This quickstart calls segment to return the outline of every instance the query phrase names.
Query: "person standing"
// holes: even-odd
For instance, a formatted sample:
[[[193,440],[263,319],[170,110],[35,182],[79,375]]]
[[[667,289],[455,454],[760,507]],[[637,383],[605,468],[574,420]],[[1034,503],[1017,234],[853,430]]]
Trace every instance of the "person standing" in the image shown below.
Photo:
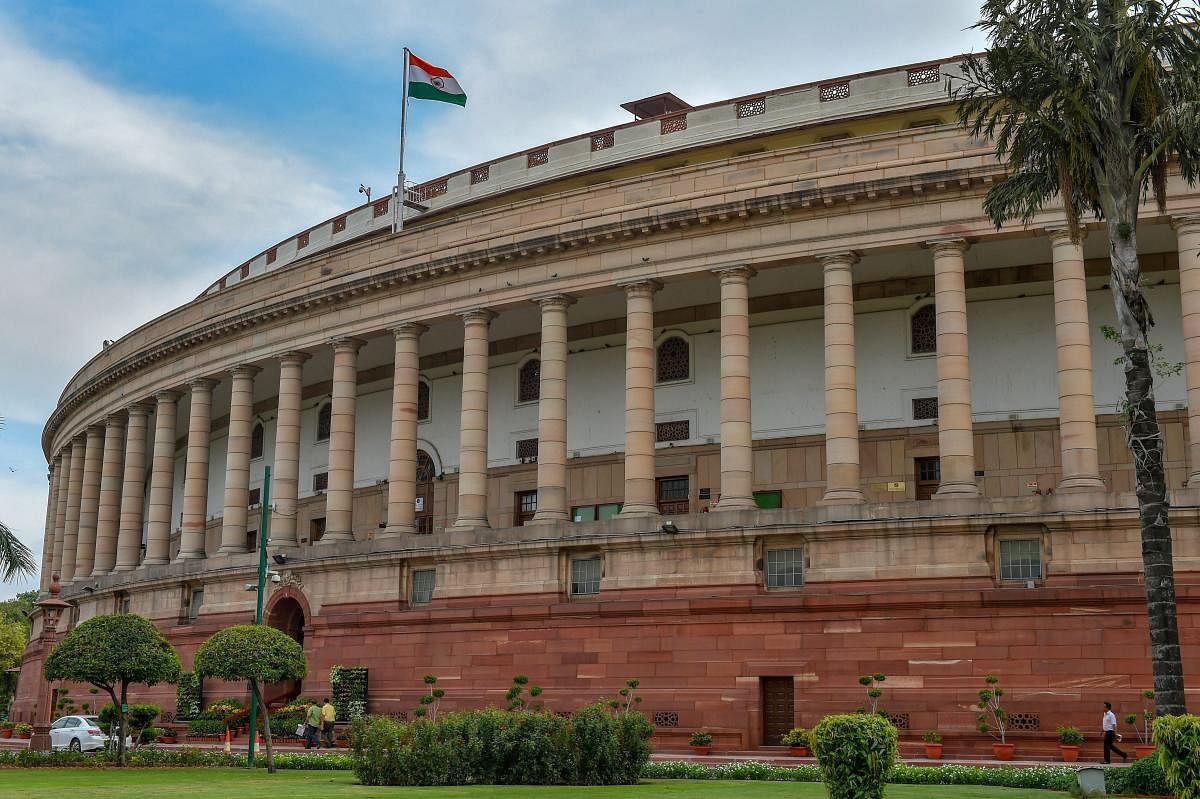
[[[305,748],[319,748],[318,734],[320,730],[322,715],[321,708],[314,700],[307,709],[305,719]]]
[[[322,731],[323,745],[328,748],[333,748],[334,744],[333,735],[334,723],[336,719],[336,711],[328,698],[324,698],[321,710],[322,718]]]
[[[1116,729],[1117,721],[1110,702],[1104,702],[1105,710],[1102,719],[1103,738],[1104,742],[1103,761],[1106,765],[1111,762],[1111,754],[1115,752],[1121,756],[1123,760],[1127,760],[1127,754],[1116,746],[1115,741],[1117,736]]]

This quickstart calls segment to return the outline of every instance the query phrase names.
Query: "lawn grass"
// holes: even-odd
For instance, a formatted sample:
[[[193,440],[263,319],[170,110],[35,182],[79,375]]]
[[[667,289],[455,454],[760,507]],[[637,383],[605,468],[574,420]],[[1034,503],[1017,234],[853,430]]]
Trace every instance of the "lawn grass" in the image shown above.
[[[0,796],[27,799],[60,799],[69,795],[91,799],[140,799],[144,797],[178,797],[182,799],[256,799],[260,797],[272,799],[337,799],[345,797],[356,799],[446,799],[461,797],[467,799],[553,799],[582,796],[592,799],[637,799],[646,798],[713,799],[733,797],[753,799],[824,799],[826,792],[821,784],[785,782],[659,780],[644,782],[636,786],[575,787],[478,786],[443,788],[362,787],[351,774],[346,772],[281,771],[269,776],[262,768],[252,771],[224,768],[102,769],[67,768],[55,769],[0,769]],[[887,788],[887,799],[1065,799],[1066,794],[1046,791],[968,786],[894,785]]]

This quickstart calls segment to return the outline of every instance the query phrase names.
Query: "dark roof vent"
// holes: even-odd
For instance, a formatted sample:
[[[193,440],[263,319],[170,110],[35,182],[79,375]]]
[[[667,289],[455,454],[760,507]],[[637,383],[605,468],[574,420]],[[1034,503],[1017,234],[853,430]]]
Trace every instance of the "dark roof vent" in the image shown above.
[[[689,110],[693,107],[670,92],[656,95],[643,99],[622,104],[621,107],[631,113],[638,119],[657,117]]]

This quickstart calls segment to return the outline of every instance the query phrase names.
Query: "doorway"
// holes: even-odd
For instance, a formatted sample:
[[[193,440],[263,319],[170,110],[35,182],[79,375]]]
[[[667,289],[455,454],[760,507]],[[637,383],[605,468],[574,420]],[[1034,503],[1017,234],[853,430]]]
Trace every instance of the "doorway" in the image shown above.
[[[792,676],[784,677],[760,677],[763,732],[762,746],[781,746],[781,737],[794,727],[794,681]]]

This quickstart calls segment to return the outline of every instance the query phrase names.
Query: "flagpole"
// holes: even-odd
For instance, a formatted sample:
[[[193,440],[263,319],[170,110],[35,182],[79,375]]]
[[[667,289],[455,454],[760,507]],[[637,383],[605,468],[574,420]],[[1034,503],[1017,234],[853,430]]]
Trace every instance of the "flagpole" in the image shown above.
[[[396,193],[393,212],[393,233],[397,233],[403,230],[403,208],[406,197],[404,165],[405,139],[407,108],[409,89],[409,79],[410,51],[406,46],[403,50],[403,94],[401,124],[399,162]]]

